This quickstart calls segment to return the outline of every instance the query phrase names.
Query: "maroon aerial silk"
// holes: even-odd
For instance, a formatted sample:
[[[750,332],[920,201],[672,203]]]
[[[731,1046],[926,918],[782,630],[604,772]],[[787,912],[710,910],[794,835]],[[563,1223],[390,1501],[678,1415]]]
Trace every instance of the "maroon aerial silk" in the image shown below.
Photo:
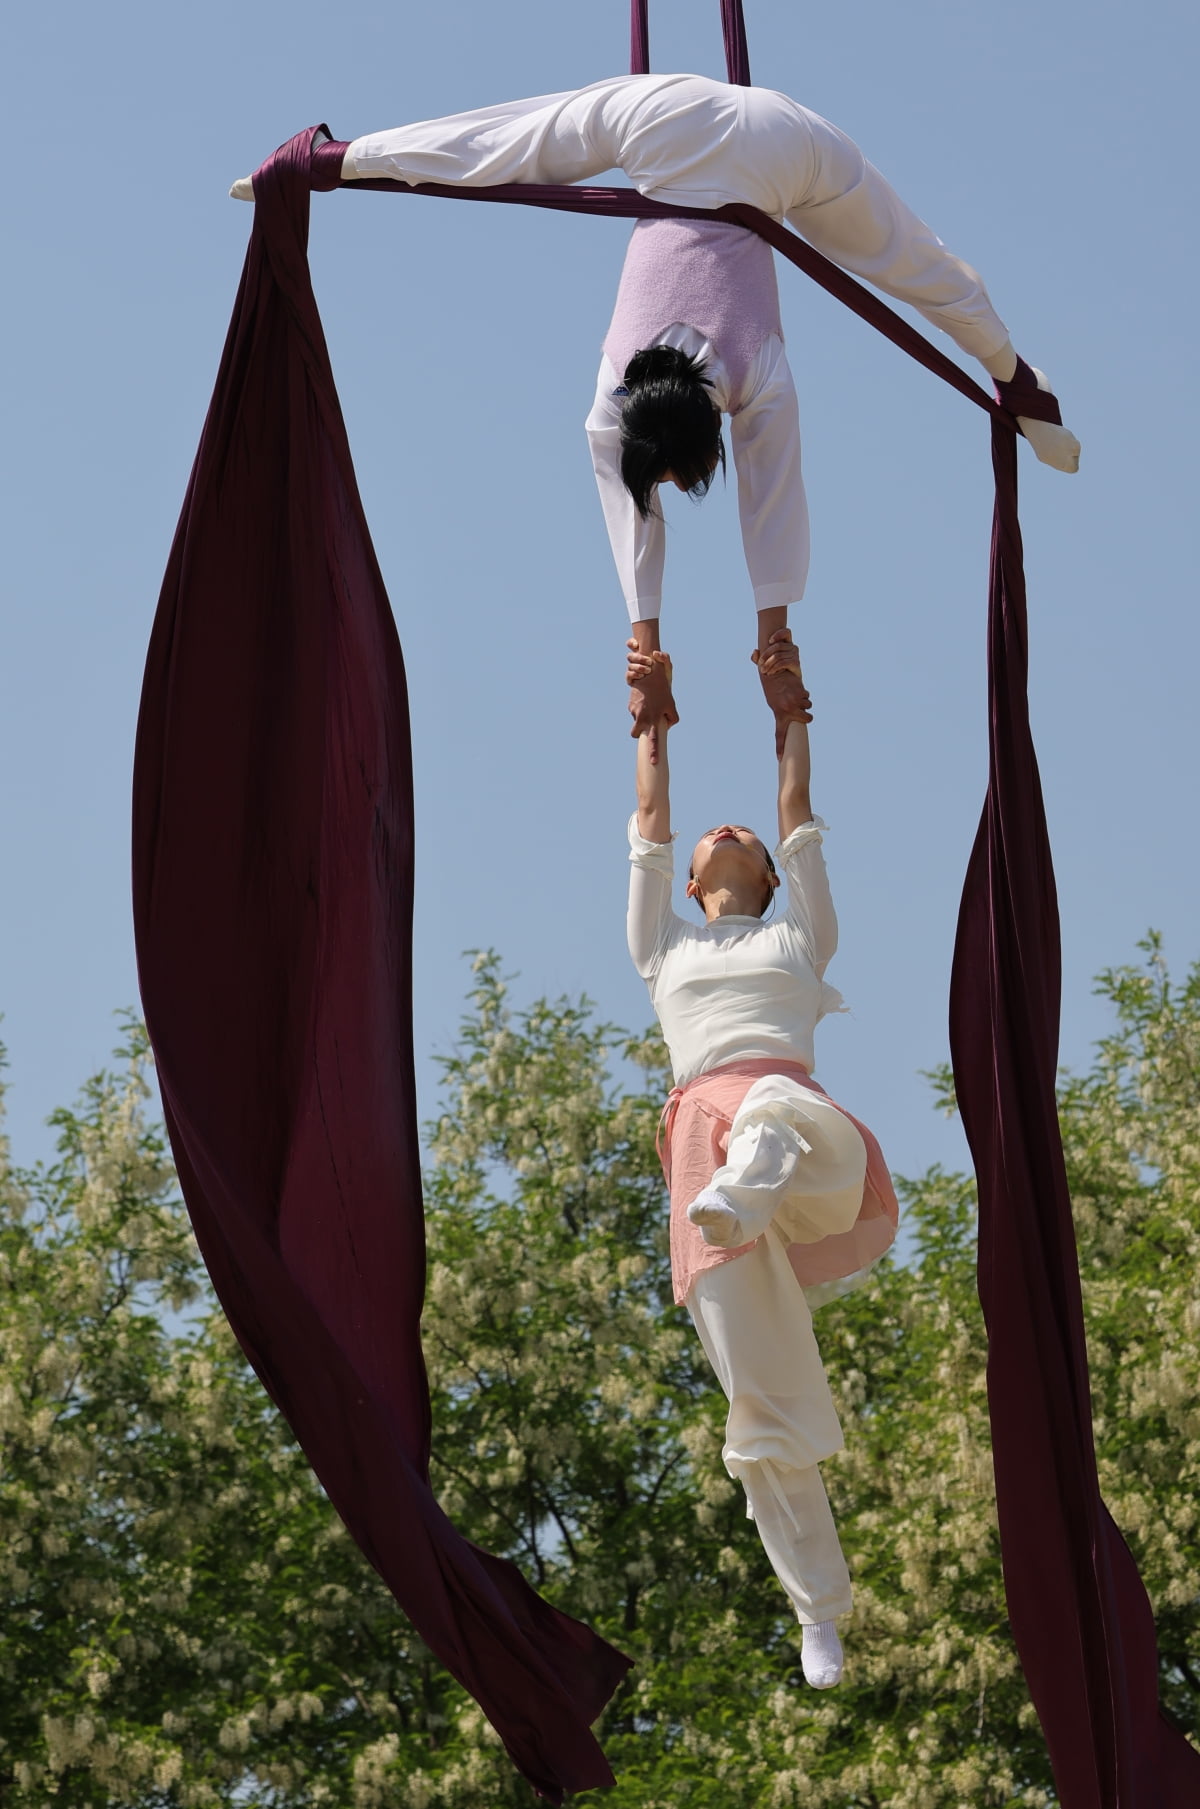
[[[463,1540],[437,1506],[429,1485],[430,1412],[420,1341],[424,1247],[411,1014],[413,821],[409,724],[401,648],[362,509],[306,259],[310,188],[338,187],[343,145],[312,146],[315,127],[290,140],[255,175],[255,222],[235,309],[155,617],[139,716],[134,785],[134,912],[142,996],[181,1185],[213,1283],[239,1340],[344,1521],[430,1649],[478,1700],[520,1770],[547,1800],[613,1782],[590,1726],[625,1675],[630,1660],[534,1593],[515,1568]],[[1059,418],[1024,366],[996,402],[918,332],[786,228],[746,205],[707,213],[655,203],[628,189],[517,185],[481,190],[372,181],[347,186],[633,217],[716,217],[748,228],[990,416],[996,489],[989,601],[990,779],[964,890],[950,997],[957,1092],[980,1183],[979,1287],[989,1336],[988,1383],[1005,1581],[1012,1629],[1048,1743],[1063,1809],[1193,1809],[1200,1800],[1200,1757],[1158,1707],[1154,1622],[1136,1567],[1098,1494],[1076,1250],[1055,1107],[1060,942],[1053,875],[1026,705],[1027,629],[1016,485],[1016,415]],[[721,0],[730,81],[750,82],[741,0]],[[648,69],[647,0],[632,0],[631,67]]]
[[[425,1264],[411,1022],[413,819],[409,719],[401,648],[361,505],[306,261],[310,133],[300,134],[258,177],[255,227],[213,398],[169,562],[149,649],[137,741],[134,802],[134,904],[142,996],[181,1186],[216,1290],[241,1344],[349,1529],[432,1651],[479,1701],[521,1771],[548,1800],[613,1781],[590,1727],[630,1664],[588,1628],[546,1604],[514,1567],[468,1544],[440,1511],[429,1485],[430,1413],[419,1331]]]

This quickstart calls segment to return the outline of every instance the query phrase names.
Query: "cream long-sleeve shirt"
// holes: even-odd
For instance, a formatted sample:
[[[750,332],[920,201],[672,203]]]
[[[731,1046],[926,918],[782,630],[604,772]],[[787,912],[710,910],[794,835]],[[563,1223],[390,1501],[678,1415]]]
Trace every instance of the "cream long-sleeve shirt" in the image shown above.
[[[669,1050],[676,1084],[682,1085],[713,1068],[738,1060],[772,1058],[802,1064],[811,1073],[814,1067],[813,1033],[821,1016],[844,1008],[840,994],[823,980],[824,970],[837,948],[837,923],[821,848],[823,824],[818,817],[794,830],[776,851],[776,865],[787,881],[787,909],[768,921],[746,916],[723,916],[710,923],[685,921],[672,909],[673,843],[651,843],[638,833],[636,812],[628,823],[631,867],[627,927],[628,947],[636,969],[645,980]]]
[[[768,335],[751,362],[741,394],[733,394],[725,365],[708,339],[687,324],[675,323],[655,336],[654,344],[670,345],[704,361],[715,405],[730,416],[730,440],[736,475],[743,546],[757,610],[789,605],[803,598],[810,558],[809,516],[801,466],[801,445],[797,396],[782,342],[776,334]],[[604,354],[586,432],[614,562],[631,621],[653,618],[660,614],[665,556],[665,524],[660,513],[641,519],[620,476],[620,419],[625,390],[609,358]]]

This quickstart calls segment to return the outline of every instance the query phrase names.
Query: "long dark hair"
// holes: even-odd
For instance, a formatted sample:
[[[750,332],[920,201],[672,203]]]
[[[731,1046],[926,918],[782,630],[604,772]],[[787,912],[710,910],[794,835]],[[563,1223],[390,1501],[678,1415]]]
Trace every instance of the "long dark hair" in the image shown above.
[[[655,488],[669,471],[694,499],[706,495],[718,466],[725,471],[725,457],[720,414],[709,395],[710,383],[703,361],[669,346],[657,346],[635,352],[623,375],[628,393],[621,414],[621,477],[643,520],[652,513]]]

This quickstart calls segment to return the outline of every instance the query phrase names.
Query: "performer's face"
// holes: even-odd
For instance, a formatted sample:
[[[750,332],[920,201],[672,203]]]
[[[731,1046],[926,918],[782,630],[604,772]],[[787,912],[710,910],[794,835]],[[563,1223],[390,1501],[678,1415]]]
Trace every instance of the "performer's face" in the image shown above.
[[[745,826],[726,823],[709,830],[695,847],[691,864],[691,880],[706,892],[723,885],[761,883],[766,879],[771,891],[779,882],[770,865],[767,850],[758,836]],[[695,896],[689,885],[689,895]]]

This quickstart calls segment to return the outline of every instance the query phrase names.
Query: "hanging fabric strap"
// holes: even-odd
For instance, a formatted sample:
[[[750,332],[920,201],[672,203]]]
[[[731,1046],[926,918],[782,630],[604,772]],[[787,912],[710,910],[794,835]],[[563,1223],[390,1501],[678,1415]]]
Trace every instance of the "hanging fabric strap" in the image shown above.
[[[405,671],[397,631],[364,516],[306,259],[313,133],[292,139],[259,175],[254,227],[236,305],[160,597],[147,661],[134,762],[134,917],[142,998],[180,1182],[213,1284],[241,1345],[354,1538],[433,1653],[479,1702],[524,1776],[550,1803],[614,1781],[591,1727],[630,1663],[593,1631],[540,1598],[515,1566],[468,1543],[443,1514],[430,1483],[430,1407],[420,1339],[425,1253],[412,1029],[413,794]]]
[[[747,40],[743,13],[742,0],[721,0],[721,21],[728,80],[731,85],[750,86],[751,82]]]
[[[721,21],[728,80],[733,85],[750,86],[751,82],[745,25],[741,0],[721,0]],[[631,0],[630,45],[630,74],[650,73],[649,45],[648,0]]]
[[[648,10],[648,0],[631,0],[630,49],[630,72],[633,75],[650,73]]]

